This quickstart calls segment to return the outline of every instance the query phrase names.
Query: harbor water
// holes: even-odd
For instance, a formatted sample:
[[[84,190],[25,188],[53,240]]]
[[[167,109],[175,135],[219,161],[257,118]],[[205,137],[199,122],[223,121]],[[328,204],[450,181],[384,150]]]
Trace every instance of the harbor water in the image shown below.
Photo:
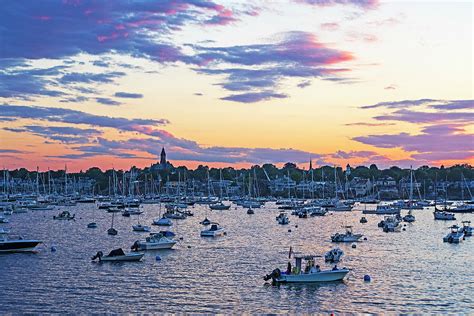
[[[442,239],[449,231],[449,226],[462,220],[474,220],[474,214],[456,214],[457,222],[434,221],[431,207],[413,211],[417,221],[405,225],[405,230],[398,233],[385,233],[376,225],[383,217],[367,214],[368,223],[360,224],[361,211],[330,213],[325,216],[302,219],[290,215],[290,225],[278,225],[275,218],[279,211],[274,203],[267,203],[264,208],[256,209],[254,215],[248,215],[245,208],[233,206],[227,211],[209,211],[207,205],[197,205],[191,208],[195,216],[182,220],[175,220],[171,228],[179,241],[173,250],[146,252],[142,262],[104,263],[91,262],[91,257],[100,250],[106,253],[121,246],[127,252],[135,240],[143,238],[148,234],[132,232],[132,225],[137,223],[138,216],[122,217],[120,213],[115,215],[114,226],[118,231],[118,236],[108,236],[106,230],[110,228],[112,215],[92,204],[81,204],[69,207],[58,207],[52,211],[33,211],[9,216],[10,223],[0,225],[10,229],[12,234],[43,241],[35,254],[0,254],[0,313],[157,313],[161,312],[232,313],[317,313],[321,312],[416,313],[474,313],[474,237],[468,237],[459,244],[443,243]],[[286,269],[290,245],[295,253],[322,255],[333,247],[338,246],[346,253],[338,265],[352,270],[343,282],[314,285],[302,284],[273,286],[263,280],[263,276],[277,267]],[[357,243],[356,249],[349,244],[331,244],[330,235],[344,231],[343,225],[352,225],[354,233],[361,233],[368,239]],[[227,235],[215,238],[201,238],[200,231],[204,227],[198,223],[206,216],[226,229]],[[139,219],[142,224],[151,225],[153,218],[159,218],[159,205],[142,205],[143,213]],[[77,214],[75,221],[54,221],[53,216],[64,210]],[[88,229],[87,224],[93,221],[98,222],[98,229]],[[372,281],[364,283],[364,275],[370,275]],[[319,260],[318,264],[327,268],[333,267]],[[157,226],[152,226],[153,232],[161,229]]]

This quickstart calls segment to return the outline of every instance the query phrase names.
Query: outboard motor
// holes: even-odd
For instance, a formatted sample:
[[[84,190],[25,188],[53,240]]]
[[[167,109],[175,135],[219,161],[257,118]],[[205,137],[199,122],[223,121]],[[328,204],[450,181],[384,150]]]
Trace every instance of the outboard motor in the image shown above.
[[[277,268],[272,271],[272,273],[265,276],[264,275],[264,280],[267,281],[271,279],[272,279],[272,283],[275,283],[277,278],[278,279],[281,275],[281,273],[280,269]]]
[[[139,241],[137,241],[139,240],[135,241],[133,245],[131,246],[131,250],[134,251],[138,251],[139,249]]]
[[[102,251],[98,251],[96,255],[91,258],[91,260],[96,260],[98,258],[99,260],[99,262],[102,256],[103,256],[103,252]]]

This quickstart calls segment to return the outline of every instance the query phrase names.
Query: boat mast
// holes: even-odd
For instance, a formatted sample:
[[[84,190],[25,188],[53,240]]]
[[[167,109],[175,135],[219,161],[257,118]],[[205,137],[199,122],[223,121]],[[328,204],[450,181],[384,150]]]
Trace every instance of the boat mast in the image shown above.
[[[410,166],[410,186],[409,203],[409,213],[411,213],[412,208],[413,192],[413,175],[412,166]]]

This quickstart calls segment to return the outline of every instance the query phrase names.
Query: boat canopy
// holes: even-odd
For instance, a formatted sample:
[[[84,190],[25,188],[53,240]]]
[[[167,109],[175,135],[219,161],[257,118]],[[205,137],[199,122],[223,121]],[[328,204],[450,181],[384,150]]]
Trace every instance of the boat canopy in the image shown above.
[[[123,250],[121,249],[123,248],[117,248],[119,249],[115,249],[110,252],[108,256],[110,257],[119,256],[124,256],[125,254]]]

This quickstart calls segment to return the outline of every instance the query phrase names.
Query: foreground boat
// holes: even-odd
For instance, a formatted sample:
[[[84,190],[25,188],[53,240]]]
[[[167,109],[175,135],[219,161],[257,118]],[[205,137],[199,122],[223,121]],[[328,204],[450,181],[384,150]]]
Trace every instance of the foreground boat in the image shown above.
[[[347,268],[338,269],[336,265],[333,269],[321,270],[319,266],[314,264],[314,259],[316,256],[308,255],[304,256],[295,256],[295,266],[292,270],[289,262],[286,273],[277,268],[263,278],[266,282],[271,279],[273,284],[288,283],[314,283],[327,282],[342,281],[349,272]],[[302,271],[302,261],[306,261],[305,271]]]
[[[108,255],[104,256],[102,251],[97,252],[97,254],[90,259],[94,260],[98,259],[100,263],[101,262],[121,262],[140,261],[144,255],[144,253],[131,253],[125,254],[123,250],[120,248],[111,251]]]
[[[25,252],[33,252],[38,244],[43,243],[38,240],[29,240],[20,238],[16,239],[8,239],[7,236],[8,231],[2,229],[2,233],[0,233],[0,253],[4,253]]]

